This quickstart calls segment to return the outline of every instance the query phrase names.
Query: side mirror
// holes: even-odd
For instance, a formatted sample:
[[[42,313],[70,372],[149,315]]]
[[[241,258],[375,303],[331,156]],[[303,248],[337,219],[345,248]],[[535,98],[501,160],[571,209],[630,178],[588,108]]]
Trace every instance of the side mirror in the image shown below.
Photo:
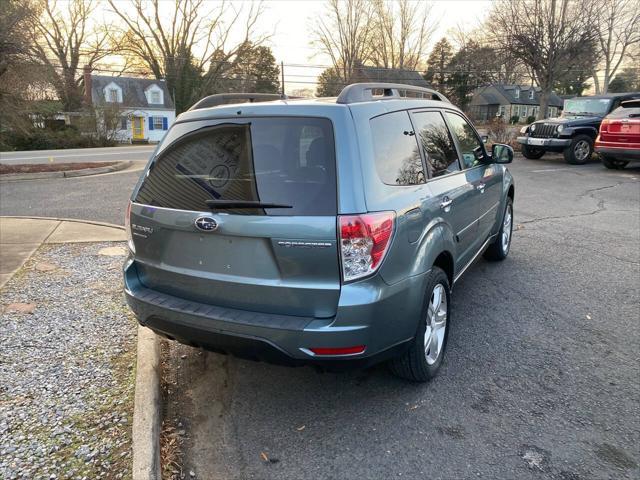
[[[482,142],[485,144],[487,143],[489,139],[488,135],[482,135],[481,138]]]
[[[513,159],[514,155],[514,151],[512,147],[508,145],[502,144],[494,144],[492,147],[492,161],[495,163],[504,164],[511,163]]]

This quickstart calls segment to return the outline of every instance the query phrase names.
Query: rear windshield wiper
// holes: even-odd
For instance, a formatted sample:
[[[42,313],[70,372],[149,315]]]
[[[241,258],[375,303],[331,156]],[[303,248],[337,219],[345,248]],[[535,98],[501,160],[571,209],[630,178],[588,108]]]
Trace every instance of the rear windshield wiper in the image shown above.
[[[206,200],[205,202],[208,207],[215,209],[257,208],[294,208],[290,205],[255,201],[229,200]]]

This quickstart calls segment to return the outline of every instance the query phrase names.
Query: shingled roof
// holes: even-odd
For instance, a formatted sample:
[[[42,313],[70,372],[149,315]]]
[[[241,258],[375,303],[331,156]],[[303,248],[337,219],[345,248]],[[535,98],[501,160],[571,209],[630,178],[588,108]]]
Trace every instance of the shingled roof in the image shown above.
[[[487,86],[481,87],[475,91],[471,104],[474,105],[487,105],[514,104],[538,106],[540,103],[540,98],[541,88],[527,85],[515,85],[493,84]],[[563,100],[554,92],[552,92],[549,101],[549,106],[563,107]],[[534,99],[529,99],[529,90],[534,89]],[[521,90],[518,99],[515,95],[517,89]]]
[[[121,88],[123,97],[121,105],[128,108],[161,109],[165,109],[174,110],[174,104],[164,80],[130,77],[122,77],[95,75],[91,75],[91,96],[93,105],[105,102],[104,88],[113,83]],[[160,104],[150,104],[147,100],[145,92],[151,85],[155,85],[163,91],[163,96],[164,103]]]

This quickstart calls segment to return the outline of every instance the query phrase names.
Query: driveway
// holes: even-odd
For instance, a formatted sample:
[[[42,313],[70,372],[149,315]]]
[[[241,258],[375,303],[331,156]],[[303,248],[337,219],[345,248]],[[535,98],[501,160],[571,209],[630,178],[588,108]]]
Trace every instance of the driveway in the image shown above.
[[[635,479],[640,475],[640,366],[637,358],[640,345],[640,168],[636,166],[623,171],[609,171],[597,163],[576,167],[567,165],[558,156],[530,162],[519,157],[510,168],[516,179],[515,222],[517,226],[509,259],[499,264],[479,260],[455,286],[448,353],[439,376],[427,385],[408,384],[391,376],[383,365],[366,371],[341,374],[320,373],[310,368],[285,368],[226,357],[167,342],[167,416],[177,428],[184,430],[183,469],[202,479],[353,479],[357,478],[502,479]]]

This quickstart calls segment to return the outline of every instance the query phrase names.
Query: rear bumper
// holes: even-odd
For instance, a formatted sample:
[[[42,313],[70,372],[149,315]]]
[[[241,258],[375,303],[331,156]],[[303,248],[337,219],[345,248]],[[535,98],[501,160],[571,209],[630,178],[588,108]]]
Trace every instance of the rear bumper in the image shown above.
[[[536,148],[547,150],[563,150],[571,144],[571,139],[549,138],[541,138],[525,136],[518,136],[517,139],[518,143]]]
[[[632,148],[616,146],[612,146],[611,143],[603,142],[595,142],[595,150],[597,153],[613,157],[614,158],[624,160],[640,160],[640,145],[636,148]]]
[[[129,259],[124,266],[125,298],[141,324],[162,335],[186,344],[221,353],[227,353],[244,358],[288,365],[316,364],[329,368],[364,367],[402,353],[415,333],[422,309],[425,275],[419,275],[390,286],[376,276],[361,282],[343,286],[336,316],[328,319],[263,313],[227,308],[190,301],[146,288],[139,280],[135,262]],[[345,356],[315,356],[307,349],[318,347],[346,347],[366,344],[366,350],[360,354]]]

